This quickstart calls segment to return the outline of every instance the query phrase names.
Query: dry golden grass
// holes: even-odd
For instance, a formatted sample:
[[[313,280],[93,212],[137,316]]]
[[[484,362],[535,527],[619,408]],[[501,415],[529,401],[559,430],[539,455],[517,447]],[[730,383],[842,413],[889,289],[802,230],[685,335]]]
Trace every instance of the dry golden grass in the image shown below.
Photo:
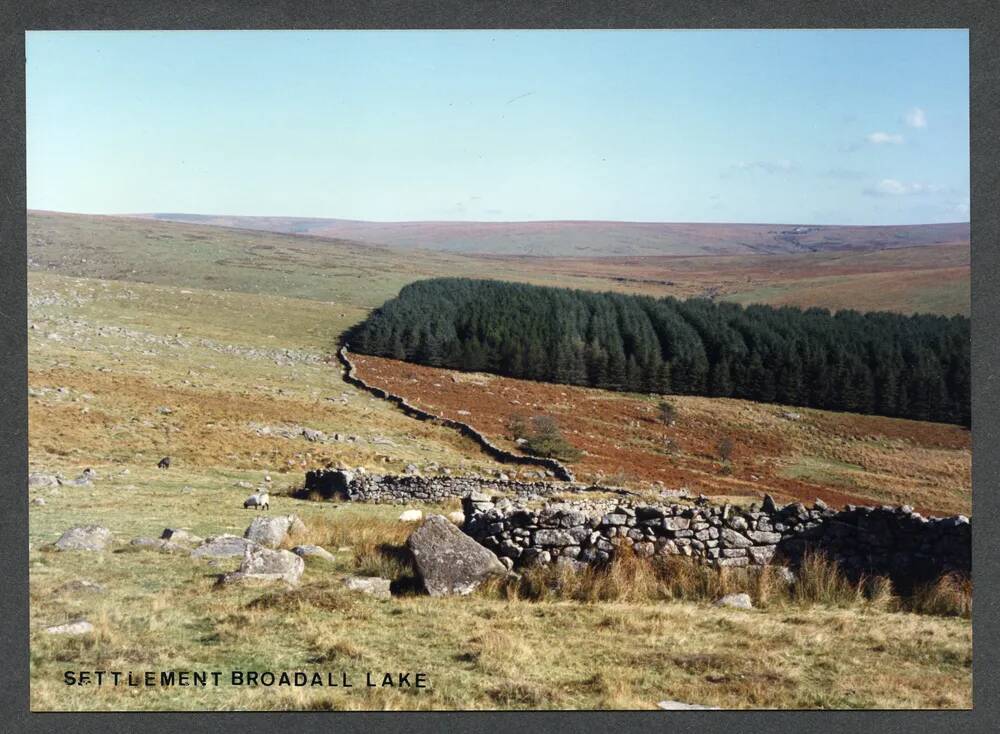
[[[896,593],[890,580],[884,577],[870,576],[851,581],[835,563],[822,554],[807,554],[796,571],[793,585],[785,581],[778,566],[766,566],[760,569],[716,568],[685,557],[641,558],[624,546],[619,548],[609,565],[575,571],[566,566],[552,565],[527,568],[516,577],[492,581],[483,587],[483,593],[503,599],[540,602],[570,600],[580,602],[654,603],[668,601],[708,603],[730,594],[747,593],[756,607],[768,609],[813,607],[900,610],[937,615],[970,617],[971,613],[971,580],[952,574],[917,588],[913,593],[902,596]]]
[[[954,574],[949,574],[942,577],[935,582],[920,586],[913,592],[907,600],[906,607],[915,612],[929,614],[970,618],[972,614],[972,584],[971,579]]]

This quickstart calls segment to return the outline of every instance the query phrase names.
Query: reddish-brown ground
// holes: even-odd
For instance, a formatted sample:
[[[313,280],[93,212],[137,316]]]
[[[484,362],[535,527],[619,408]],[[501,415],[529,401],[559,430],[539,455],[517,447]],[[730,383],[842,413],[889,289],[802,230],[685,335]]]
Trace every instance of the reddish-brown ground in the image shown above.
[[[819,497],[832,506],[847,504],[908,503],[929,514],[971,511],[971,457],[969,432],[957,426],[759,404],[746,401],[692,397],[669,397],[677,412],[675,424],[667,427],[659,418],[659,396],[625,394],[432,368],[364,355],[352,355],[362,379],[402,396],[426,410],[468,423],[503,445],[514,447],[508,426],[514,416],[550,415],[557,419],[565,437],[585,454],[572,466],[579,479],[639,486],[661,482],[668,488],[686,487],[690,492],[727,496],[773,494],[782,498],[809,501]],[[719,457],[718,442],[728,437],[733,442],[732,460],[728,470]],[[796,420],[783,416],[789,410],[800,415]]]

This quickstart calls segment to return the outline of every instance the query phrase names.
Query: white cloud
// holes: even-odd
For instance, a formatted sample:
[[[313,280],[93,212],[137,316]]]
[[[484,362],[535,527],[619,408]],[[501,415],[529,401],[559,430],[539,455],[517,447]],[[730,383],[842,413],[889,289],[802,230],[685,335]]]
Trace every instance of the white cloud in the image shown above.
[[[905,114],[904,120],[907,126],[914,128],[927,128],[927,123],[926,114],[924,110],[918,107],[914,107]]]
[[[878,131],[870,134],[867,137],[868,142],[875,144],[901,144],[905,141],[901,134],[895,134]]]
[[[933,193],[939,190],[938,186],[917,182],[905,182],[895,179],[887,178],[879,181],[872,187],[866,189],[864,193],[871,196],[903,196]]]

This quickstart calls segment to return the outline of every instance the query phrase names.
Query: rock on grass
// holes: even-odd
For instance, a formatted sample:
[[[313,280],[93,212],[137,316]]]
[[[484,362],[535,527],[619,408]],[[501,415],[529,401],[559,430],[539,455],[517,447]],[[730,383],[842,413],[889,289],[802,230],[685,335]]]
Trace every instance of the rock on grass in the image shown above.
[[[732,594],[724,596],[717,600],[714,605],[720,607],[726,607],[742,609],[754,609],[751,598],[747,593],[740,593],[738,594]]]
[[[73,622],[49,627],[44,630],[45,634],[78,636],[92,633],[94,629],[93,625],[88,621],[84,620],[80,620]]]
[[[84,526],[77,526],[66,530],[54,544],[55,549],[62,551],[102,551],[108,548],[112,542],[112,534],[110,530],[102,526],[93,524]]]
[[[224,584],[247,582],[284,582],[291,585],[297,585],[305,567],[303,559],[290,551],[282,550],[273,550],[258,546],[247,548],[242,562],[237,571],[224,575],[220,581]]]
[[[209,537],[191,552],[192,557],[221,558],[243,556],[248,548],[258,546],[252,541],[229,534]]]
[[[413,555],[420,576],[427,591],[431,596],[462,595],[468,594],[490,577],[506,575],[507,570],[496,555],[466,535],[442,515],[431,515],[408,539],[407,544]]]
[[[304,545],[299,545],[292,548],[292,552],[303,558],[316,558],[330,562],[334,562],[336,560],[334,555],[320,546],[308,544]]]
[[[290,535],[294,536],[305,531],[305,527],[296,515],[288,515],[286,516],[266,517],[260,516],[255,518],[244,534],[244,538],[263,546],[270,548],[276,548]]]
[[[389,579],[378,577],[370,577],[348,576],[343,579],[344,586],[349,590],[363,593],[379,599],[387,599],[391,598],[390,587],[391,583]]]

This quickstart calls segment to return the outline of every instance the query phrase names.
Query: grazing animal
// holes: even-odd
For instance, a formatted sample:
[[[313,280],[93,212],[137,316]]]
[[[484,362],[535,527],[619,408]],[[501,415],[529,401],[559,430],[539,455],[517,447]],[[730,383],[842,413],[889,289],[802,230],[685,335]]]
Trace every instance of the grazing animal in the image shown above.
[[[159,469],[169,469],[171,464],[171,460],[169,456],[165,456],[159,461],[157,465]]]
[[[244,509],[250,508],[254,507],[258,509],[269,509],[269,494],[265,491],[258,491],[246,499],[244,503]]]

